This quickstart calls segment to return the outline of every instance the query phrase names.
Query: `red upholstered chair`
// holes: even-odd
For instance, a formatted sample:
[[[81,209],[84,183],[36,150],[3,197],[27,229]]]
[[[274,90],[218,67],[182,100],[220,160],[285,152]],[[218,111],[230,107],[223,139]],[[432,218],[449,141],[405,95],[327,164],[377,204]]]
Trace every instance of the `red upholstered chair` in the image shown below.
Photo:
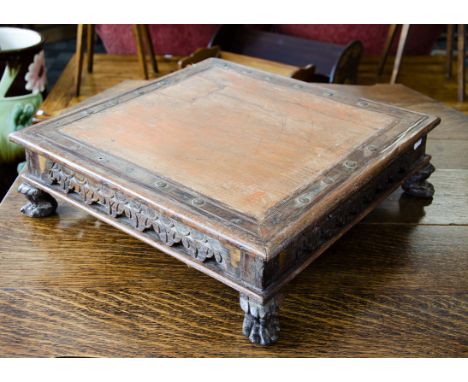
[[[154,24],[149,26],[150,31],[154,47],[156,53],[161,55],[168,54],[185,56],[190,54],[198,48],[206,47],[213,34],[217,29],[219,25],[209,25],[195,24],[191,25],[183,24],[174,25],[170,24]],[[96,31],[102,40],[107,52],[111,54],[135,54],[136,50],[135,39],[133,34],[131,25],[100,24],[96,26]]]
[[[95,24],[78,24],[77,29],[76,54],[75,81],[75,95],[79,97],[80,91],[84,54],[84,48],[83,39],[86,35],[87,45],[86,57],[87,59],[87,72],[91,74],[93,70],[95,31]],[[135,44],[137,48],[139,62],[142,69],[144,79],[148,79],[148,71],[146,61],[146,55],[149,55],[153,71],[154,74],[158,73],[158,67],[151,37],[148,25],[144,24],[133,24],[132,27],[135,37]]]
[[[383,25],[338,24],[280,24],[266,27],[283,34],[339,44],[346,44],[353,40],[358,40],[362,42],[364,49],[364,55],[379,56],[383,50],[389,26]],[[206,47],[219,26],[196,24],[191,25],[181,24],[179,25],[151,25],[150,29],[156,52],[160,54],[169,54],[185,56],[190,54],[198,48]],[[102,24],[97,26],[97,33],[101,38],[108,53],[115,54],[135,54],[136,50],[134,38],[131,25]],[[411,37],[408,41],[405,50],[407,55],[423,55],[429,53],[435,41],[446,26],[440,25],[413,25],[411,31]],[[397,42],[396,40],[391,54],[395,51]]]
[[[353,40],[358,40],[362,42],[365,56],[378,56],[382,53],[387,36],[389,25],[339,24],[296,24],[292,25],[284,24],[273,26],[277,32],[294,36],[339,44],[346,44]],[[407,42],[405,49],[405,54],[410,55],[425,55],[429,54],[436,40],[446,27],[443,25],[412,25],[410,33],[411,35]],[[390,52],[392,54],[395,52],[398,39],[398,35]]]

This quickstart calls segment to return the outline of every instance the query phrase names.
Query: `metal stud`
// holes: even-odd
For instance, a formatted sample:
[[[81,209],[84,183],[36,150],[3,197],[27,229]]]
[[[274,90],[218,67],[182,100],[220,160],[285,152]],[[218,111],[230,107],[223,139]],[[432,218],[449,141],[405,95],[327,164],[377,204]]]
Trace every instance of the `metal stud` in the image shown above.
[[[200,206],[204,204],[205,203],[204,200],[203,200],[199,198],[196,198],[192,200],[192,204],[198,206]]]
[[[168,186],[166,182],[162,181],[158,181],[155,183],[157,187],[162,188],[167,188]]]
[[[357,166],[357,162],[351,160],[347,160],[346,162],[345,160],[344,166],[349,169],[355,169]]]
[[[323,182],[328,185],[330,185],[334,183],[334,179],[331,177],[327,177],[323,179]]]
[[[276,215],[272,217],[271,222],[272,224],[276,224],[280,223],[281,220],[279,216],[277,215]]]
[[[309,204],[311,201],[312,200],[308,197],[306,196],[301,196],[297,198],[297,201],[301,204]]]

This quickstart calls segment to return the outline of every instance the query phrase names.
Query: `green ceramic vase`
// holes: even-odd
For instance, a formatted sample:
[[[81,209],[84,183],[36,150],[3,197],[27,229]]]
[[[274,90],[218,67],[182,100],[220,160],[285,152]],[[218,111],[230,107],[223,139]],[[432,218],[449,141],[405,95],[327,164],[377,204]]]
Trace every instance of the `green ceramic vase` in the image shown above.
[[[1,76],[0,83],[0,164],[18,161],[24,154],[23,148],[8,141],[8,136],[11,132],[16,131],[32,124],[33,118],[42,100],[42,95],[46,87],[46,73],[43,46],[43,40],[40,34],[34,31],[20,28],[0,27],[0,72]]]

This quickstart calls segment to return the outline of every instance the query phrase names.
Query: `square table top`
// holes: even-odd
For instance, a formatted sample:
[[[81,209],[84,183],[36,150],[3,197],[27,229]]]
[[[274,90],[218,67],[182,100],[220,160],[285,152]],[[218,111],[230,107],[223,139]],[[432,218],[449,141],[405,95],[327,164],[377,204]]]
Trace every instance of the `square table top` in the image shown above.
[[[367,100],[216,59],[210,59],[127,93],[106,99],[88,107],[45,122],[13,134],[11,139],[56,161],[66,163],[137,194],[141,199],[191,224],[202,226],[265,257],[278,253],[279,243],[298,232],[360,182],[369,177],[438,123],[438,118]],[[289,220],[289,225],[281,224],[286,216]]]

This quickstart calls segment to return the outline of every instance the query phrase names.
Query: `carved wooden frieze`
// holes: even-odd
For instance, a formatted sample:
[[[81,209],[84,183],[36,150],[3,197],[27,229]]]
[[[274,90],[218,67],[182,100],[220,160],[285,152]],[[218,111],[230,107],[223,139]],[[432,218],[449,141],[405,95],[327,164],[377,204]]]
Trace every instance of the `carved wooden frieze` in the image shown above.
[[[187,254],[201,261],[214,260],[218,265],[225,267],[228,251],[220,242],[177,221],[161,214],[136,200],[132,200],[122,193],[97,182],[93,182],[85,176],[74,171],[59,163],[48,161],[45,174],[41,178],[51,185],[57,185],[63,193],[75,193],[85,203],[89,205],[95,204],[101,206],[101,210],[114,218],[123,219],[131,226],[139,231],[153,231],[159,241],[168,246],[181,245]]]

